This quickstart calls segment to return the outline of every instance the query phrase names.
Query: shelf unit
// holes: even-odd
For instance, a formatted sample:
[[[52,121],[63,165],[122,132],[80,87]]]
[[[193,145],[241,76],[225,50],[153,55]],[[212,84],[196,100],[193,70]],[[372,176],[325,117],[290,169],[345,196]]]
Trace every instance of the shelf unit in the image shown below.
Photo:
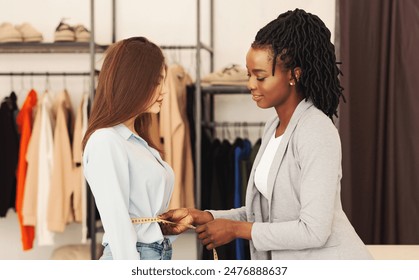
[[[18,43],[0,43],[0,54],[89,54],[90,58],[90,71],[84,72],[6,72],[0,73],[0,76],[90,76],[90,80],[89,97],[92,102],[95,90],[95,77],[98,73],[95,69],[95,59],[96,53],[104,53],[108,46],[104,45],[99,45],[95,43],[94,22],[94,0],[90,0],[90,17],[91,37],[89,42],[55,42],[45,43],[41,42],[33,43],[24,42]],[[95,220],[90,220],[90,224],[88,225],[91,237],[91,258],[96,259],[96,246],[96,229]],[[93,195],[91,193],[89,188],[88,190],[88,199],[91,203],[88,212],[89,217],[95,217],[90,213],[95,213],[95,207]],[[113,6],[115,1],[113,0]],[[114,40],[114,35],[112,39]]]
[[[214,111],[214,95],[229,94],[227,95],[235,94],[233,95],[242,94],[250,94],[250,90],[246,86],[242,85],[205,85],[201,86],[202,98],[208,100],[205,100],[209,106],[209,113],[204,115],[207,116],[200,120],[201,126],[206,127],[210,127],[213,134],[216,126],[221,126],[226,124],[220,124],[215,122]],[[261,123],[252,123],[246,125],[250,126],[259,126]]]
[[[90,85],[89,94],[92,102],[95,90],[95,77],[98,73],[95,69],[95,55],[106,51],[108,45],[99,45],[95,43],[95,19],[94,15],[95,7],[95,0],[90,0],[90,29],[91,35],[90,42],[65,42],[43,43],[0,43],[0,54],[59,54],[68,53],[81,54],[85,53],[90,55],[90,71],[73,73],[69,72],[6,72],[0,73],[0,76],[66,76],[90,76],[91,81]],[[196,207],[200,209],[201,187],[201,119],[202,111],[201,104],[202,92],[208,92],[209,88],[201,87],[201,51],[207,51],[210,57],[210,64],[209,66],[211,73],[214,69],[214,0],[209,0],[210,40],[208,45],[201,41],[201,0],[196,0],[196,17],[197,21],[196,36],[196,44],[192,45],[165,45],[159,46],[163,49],[170,50],[196,50],[196,74],[195,83],[196,87],[195,98],[195,131],[196,135],[195,152],[195,199]],[[90,218],[89,228],[91,243],[90,254],[91,252],[91,259],[97,259],[96,252],[96,233],[98,229],[96,225],[96,208],[93,195],[88,187],[88,196],[89,204],[88,215]],[[116,42],[116,0],[112,0],[112,43]],[[198,258],[202,249],[198,241]]]
[[[55,42],[53,43],[0,43],[0,53],[7,54],[20,54],[29,53],[33,54],[50,53],[55,53],[59,54],[66,53],[90,53],[90,42]],[[106,50],[108,46],[95,44],[95,53],[102,53]]]

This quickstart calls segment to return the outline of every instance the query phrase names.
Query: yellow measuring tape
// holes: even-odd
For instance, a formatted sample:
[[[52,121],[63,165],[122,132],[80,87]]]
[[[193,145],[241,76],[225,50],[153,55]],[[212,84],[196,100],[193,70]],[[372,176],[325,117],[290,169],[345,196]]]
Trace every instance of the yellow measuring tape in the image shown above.
[[[196,229],[196,227],[192,225],[188,224],[181,224],[169,221],[156,217],[154,218],[131,218],[132,223],[137,224],[143,224],[156,222],[159,223],[164,223],[178,225],[184,226],[191,229]],[[218,260],[218,255],[214,247],[213,250],[213,254],[214,260]]]

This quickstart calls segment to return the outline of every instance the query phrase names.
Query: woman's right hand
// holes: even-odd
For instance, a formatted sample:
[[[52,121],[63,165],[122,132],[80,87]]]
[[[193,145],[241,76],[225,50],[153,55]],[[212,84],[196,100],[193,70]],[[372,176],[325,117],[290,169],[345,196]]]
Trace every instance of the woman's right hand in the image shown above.
[[[193,208],[180,208],[178,209],[174,209],[160,215],[159,214],[159,218],[163,220],[169,221],[176,224],[166,223],[160,223],[163,234],[168,235],[176,235],[184,232],[189,229],[191,225],[194,226],[203,224],[213,220],[213,216],[210,212],[198,210]]]

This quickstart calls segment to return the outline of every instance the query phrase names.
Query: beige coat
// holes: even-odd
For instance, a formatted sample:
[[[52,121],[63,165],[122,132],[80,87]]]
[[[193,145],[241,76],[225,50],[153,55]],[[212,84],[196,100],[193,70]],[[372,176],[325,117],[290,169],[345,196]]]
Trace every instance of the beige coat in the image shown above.
[[[70,130],[72,133],[74,118],[70,98],[67,91],[62,91],[56,98],[54,106],[56,113],[56,125],[54,131],[54,142],[53,146],[54,152],[53,166],[51,180],[51,186],[49,196],[47,221],[48,219],[48,230],[56,232],[63,232],[67,223],[74,221],[73,206],[72,199],[76,198],[80,200],[80,180],[75,180],[73,162]]]
[[[190,134],[189,125],[186,113],[187,98],[186,93],[186,86],[192,82],[191,78],[180,65],[173,65],[168,68],[166,81],[168,85],[168,92],[165,97],[161,110],[159,123],[160,127],[160,135],[163,139],[164,159],[173,169],[175,176],[175,181],[173,194],[168,208],[190,207],[194,207],[194,180],[192,154],[190,139]]]

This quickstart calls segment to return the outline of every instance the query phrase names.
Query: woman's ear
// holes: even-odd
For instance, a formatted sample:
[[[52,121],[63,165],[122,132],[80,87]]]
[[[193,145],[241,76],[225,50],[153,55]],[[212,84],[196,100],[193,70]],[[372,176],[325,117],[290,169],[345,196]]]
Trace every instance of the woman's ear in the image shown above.
[[[299,82],[301,75],[302,72],[300,67],[295,67],[293,71],[294,73],[293,77],[296,83]]]

